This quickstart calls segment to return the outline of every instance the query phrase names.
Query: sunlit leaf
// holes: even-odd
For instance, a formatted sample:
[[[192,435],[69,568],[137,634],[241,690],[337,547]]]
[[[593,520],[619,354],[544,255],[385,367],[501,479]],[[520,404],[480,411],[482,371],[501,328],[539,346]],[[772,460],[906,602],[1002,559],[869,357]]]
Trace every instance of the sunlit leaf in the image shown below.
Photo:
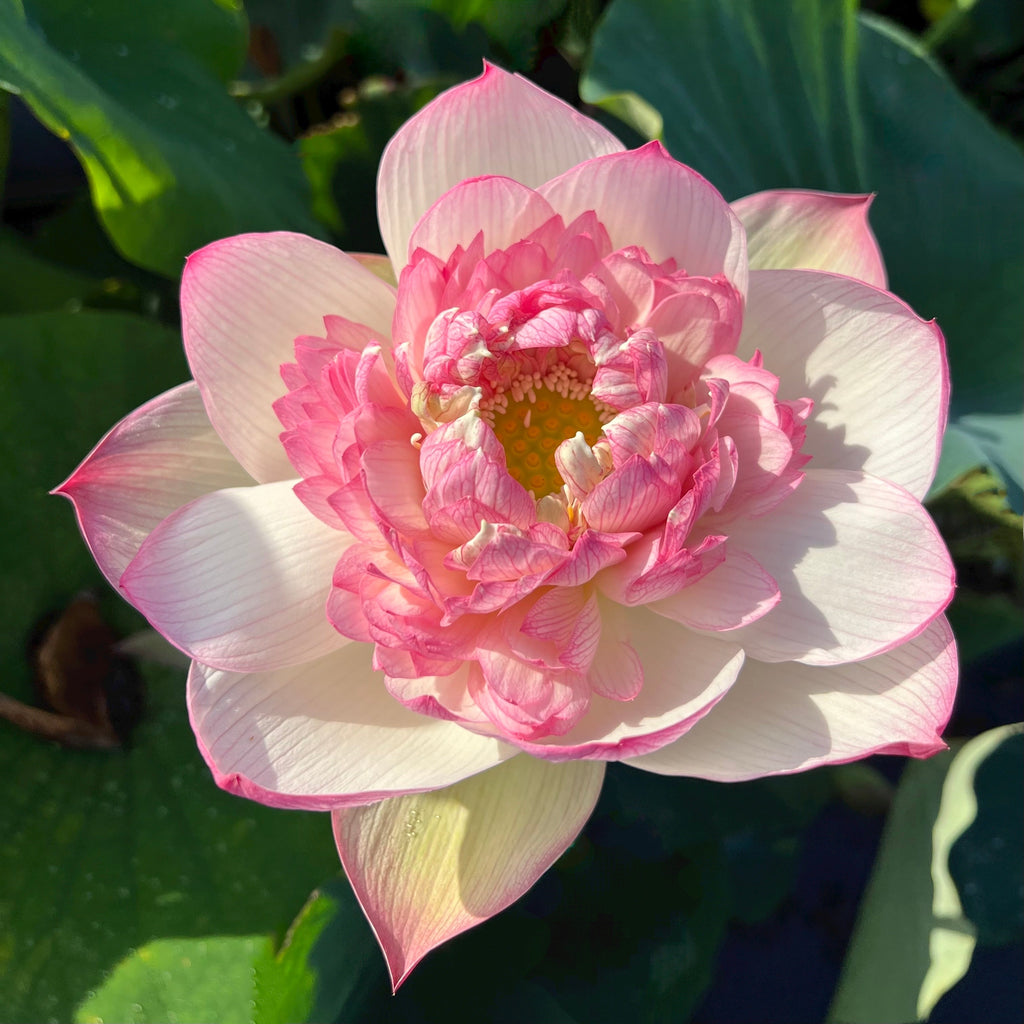
[[[274,957],[258,963],[256,971],[255,1024],[286,1024],[292,1022],[371,1019],[366,1007],[390,1000],[386,969],[377,944],[347,881],[343,878],[324,884],[314,892],[291,926],[284,944]]]
[[[72,145],[86,170],[94,203],[108,233],[123,255],[139,265],[176,278],[188,253],[215,238],[247,230],[287,228],[317,232],[306,208],[305,185],[297,159],[284,143],[265,132],[227,95],[221,80],[237,68],[245,38],[243,19],[225,6],[205,0],[168,4],[153,0],[124,5],[111,0],[25,0],[22,11],[12,0],[0,3],[0,78],[5,88],[18,92],[47,127]]]
[[[171,1021],[215,1021],[219,1024],[250,1024],[252,1016],[251,1006],[254,992],[253,964],[271,958],[273,945],[267,936],[256,936],[160,939],[146,944],[119,963],[110,976],[76,1011],[76,1024],[100,1024],[114,1020],[128,1024],[160,1024]]]
[[[876,864],[863,901],[829,1020],[849,1024],[877,1024],[881,1021],[925,1021],[942,995],[960,980],[969,968],[979,927],[967,914],[964,896],[952,874],[951,850],[963,851],[972,825],[981,815],[980,804],[993,798],[978,786],[980,768],[1008,743],[1014,744],[1013,761],[1019,762],[1021,726],[1005,726],[985,733],[965,744],[957,754],[950,752],[908,766],[896,796]],[[1007,898],[1005,884],[1019,885],[1019,872],[984,880],[975,856],[961,852],[959,879],[987,885],[994,900]],[[995,809],[1002,831],[1011,828],[1014,842],[1019,832]],[[991,834],[986,845],[991,853]]]

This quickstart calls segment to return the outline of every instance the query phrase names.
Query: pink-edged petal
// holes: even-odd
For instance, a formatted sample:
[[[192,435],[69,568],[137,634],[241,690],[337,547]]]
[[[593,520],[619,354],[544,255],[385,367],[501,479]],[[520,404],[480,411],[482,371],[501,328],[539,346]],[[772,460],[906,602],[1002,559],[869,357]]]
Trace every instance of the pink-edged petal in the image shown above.
[[[635,698],[627,702],[594,694],[588,711],[576,725],[565,734],[546,740],[517,742],[526,752],[554,761],[584,758],[615,760],[650,752],[676,739],[713,708],[737,678],[745,656],[738,644],[697,634],[642,607],[626,608],[601,600],[602,643],[626,642],[642,664],[643,681]],[[605,692],[636,690],[634,678],[635,664],[626,652],[620,652],[617,660],[624,677],[619,686],[599,673],[600,689]]]
[[[651,603],[651,609],[690,628],[717,631],[731,630],[757,620],[778,604],[781,596],[777,583],[755,560],[745,553],[729,551],[727,544],[726,560],[709,573],[670,597]]]
[[[637,150],[598,157],[572,169],[537,189],[568,224],[587,210],[594,210],[610,237],[613,247],[642,246],[656,264],[672,258],[691,276],[724,275],[744,295],[747,284],[746,242],[742,225],[718,191],[698,173],[674,160],[660,143],[652,142]]]
[[[415,796],[398,797],[368,806],[338,810],[333,813],[334,833],[345,872],[385,954],[395,989],[430,950],[503,910],[525,893],[571,844],[591,814],[603,783],[604,766],[589,761],[555,765],[522,756],[445,789]]]
[[[200,497],[169,516],[149,535],[119,583],[129,600],[174,644],[201,662],[234,672],[267,671],[322,656],[348,642],[329,624],[325,610],[335,564],[354,539],[348,534],[328,527],[310,513],[293,493],[291,481],[250,487],[221,490]]]
[[[706,362],[715,356],[734,352],[740,333],[742,320],[743,302],[736,290],[720,278],[715,280],[695,278],[683,281],[675,291],[658,304],[644,320],[643,325],[653,330],[664,346],[669,372],[669,396],[690,385]]]
[[[938,461],[950,394],[943,337],[935,323],[922,321],[908,306],[890,294],[850,278],[804,270],[753,271],[738,352],[744,359],[761,350],[765,367],[780,378],[779,398],[810,397],[815,403],[803,449],[818,467],[860,470],[897,482],[919,498],[926,494]]]
[[[872,195],[851,195],[795,190],[773,190],[751,195],[732,203],[732,208],[746,229],[750,269],[789,269],[800,268],[832,272],[857,278],[881,289],[887,288],[887,277],[880,249],[868,222],[868,211],[873,199]]]
[[[641,532],[662,521],[678,498],[679,486],[667,464],[657,456],[648,461],[640,455],[630,456],[624,465],[599,482],[581,502],[581,509],[591,527],[600,532],[634,531]]]
[[[53,492],[67,496],[73,503],[82,533],[101,571],[115,588],[123,572],[149,533],[169,514],[200,495],[223,488],[250,485],[254,482],[225,447],[210,424],[195,384],[190,382],[166,392],[134,411],[108,432],[72,475]]]
[[[441,195],[460,181],[484,175],[504,175],[533,188],[593,156],[620,151],[625,148],[610,132],[527,80],[487,64],[481,77],[447,90],[402,126],[384,150],[378,174],[378,209],[381,233],[397,272],[405,265],[408,241],[418,220]]]
[[[387,692],[382,675],[371,668],[372,644],[352,643],[322,658],[269,672],[231,673],[194,662],[189,676],[188,698],[191,721],[202,752],[218,784],[227,791],[275,806],[321,810],[368,803],[395,795],[444,787],[497,764],[516,753],[515,747],[470,732],[453,723],[420,715],[404,707]]]
[[[633,701],[640,692],[644,681],[643,665],[640,656],[630,642],[624,630],[611,629],[606,621],[600,635],[598,647],[586,678],[594,695],[616,701]]]
[[[187,356],[213,426],[240,463],[259,483],[287,479],[295,474],[279,440],[281,426],[272,404],[286,392],[279,367],[294,360],[294,341],[299,335],[323,336],[325,315],[334,314],[367,326],[383,340],[389,339],[396,290],[353,258],[327,244],[302,235],[282,232],[236,236],[212,243],[190,256],[183,274],[181,296],[183,333]]]
[[[783,596],[777,606],[760,619],[729,633],[729,639],[742,645],[750,656],[765,661],[798,661],[813,665],[829,665],[866,658],[890,649],[921,632],[946,606],[953,593],[954,570],[947,550],[927,512],[910,494],[889,482],[855,472],[809,469],[797,490],[769,514],[730,526],[728,546],[749,553],[777,582]]]
[[[586,584],[601,571],[622,561],[627,555],[626,546],[642,536],[634,532],[615,534],[604,534],[588,528],[579,537],[571,550],[569,561],[546,577],[544,582],[549,585],[563,587],[577,587]]]
[[[628,762],[636,767],[662,774],[693,776],[728,782],[805,770],[818,765],[842,763],[878,753],[926,757],[944,748],[940,735],[951,713],[957,673],[956,651],[946,617],[940,616],[920,635],[893,650],[864,661],[832,667],[815,667],[790,663],[767,664],[748,659],[737,683],[711,713],[676,743]]]
[[[427,531],[428,525],[422,509],[424,490],[419,471],[419,452],[407,442],[384,440],[371,445],[363,452],[362,459],[366,492],[381,519],[390,526],[404,533]]]
[[[452,188],[434,203],[415,227],[409,242],[409,256],[419,247],[444,260],[459,246],[467,249],[478,233],[483,233],[483,250],[485,254],[508,247],[533,233],[555,215],[550,205],[534,190],[510,178],[491,176],[468,180]]]

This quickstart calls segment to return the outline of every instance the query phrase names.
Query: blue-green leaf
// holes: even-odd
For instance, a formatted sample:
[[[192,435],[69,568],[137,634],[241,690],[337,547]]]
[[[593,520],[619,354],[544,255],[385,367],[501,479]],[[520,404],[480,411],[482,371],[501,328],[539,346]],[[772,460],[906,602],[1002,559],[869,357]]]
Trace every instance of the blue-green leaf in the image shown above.
[[[580,92],[591,102],[632,91],[662,116],[664,142],[677,158],[694,166],[731,199],[766,188],[805,188],[878,193],[871,218],[889,269],[892,289],[925,317],[936,317],[947,338],[953,386],[951,449],[941,469],[946,481],[984,461],[1001,474],[1015,509],[1022,509],[1021,415],[1024,369],[1019,355],[1024,326],[1024,163],[1017,148],[970,105],[913,39],[879,18],[856,16],[852,0],[804,0],[786,5],[769,0],[613,0],[599,29]]]

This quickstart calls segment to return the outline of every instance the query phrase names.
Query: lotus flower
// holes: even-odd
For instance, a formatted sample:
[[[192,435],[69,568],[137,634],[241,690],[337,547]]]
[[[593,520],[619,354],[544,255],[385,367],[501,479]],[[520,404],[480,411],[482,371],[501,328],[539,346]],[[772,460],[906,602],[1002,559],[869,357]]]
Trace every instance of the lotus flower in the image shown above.
[[[866,217],[869,197],[767,191],[732,204],[656,142],[628,152],[610,132],[524,80],[488,66],[480,78],[445,92],[402,127],[383,154],[378,185],[380,227],[389,257],[354,256],[295,233],[252,234],[216,241],[189,258],[181,288],[184,340],[194,378],[123,419],[58,490],[74,502],[83,533],[103,573],[192,663],[187,687],[191,724],[219,786],[277,807],[331,810],[340,857],[399,984],[428,950],[515,901],[571,843],[592,811],[608,760],[659,773],[733,782],[886,752],[925,757],[939,749],[955,686],[955,647],[943,611],[954,587],[950,559],[921,502],[936,467],[949,393],[942,335],[892,294]]]

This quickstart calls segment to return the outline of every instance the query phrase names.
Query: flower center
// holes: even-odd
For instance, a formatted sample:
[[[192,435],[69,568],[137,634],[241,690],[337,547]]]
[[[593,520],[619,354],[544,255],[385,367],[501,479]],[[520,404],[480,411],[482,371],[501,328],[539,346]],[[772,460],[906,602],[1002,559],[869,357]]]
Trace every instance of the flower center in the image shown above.
[[[563,482],[554,459],[554,452],[563,441],[582,432],[588,444],[593,445],[600,436],[602,426],[614,416],[616,410],[592,398],[590,384],[581,380],[573,369],[564,364],[557,364],[545,372],[523,373],[480,403],[479,413],[491,426],[505,449],[508,471],[515,480],[539,497],[562,490]]]

